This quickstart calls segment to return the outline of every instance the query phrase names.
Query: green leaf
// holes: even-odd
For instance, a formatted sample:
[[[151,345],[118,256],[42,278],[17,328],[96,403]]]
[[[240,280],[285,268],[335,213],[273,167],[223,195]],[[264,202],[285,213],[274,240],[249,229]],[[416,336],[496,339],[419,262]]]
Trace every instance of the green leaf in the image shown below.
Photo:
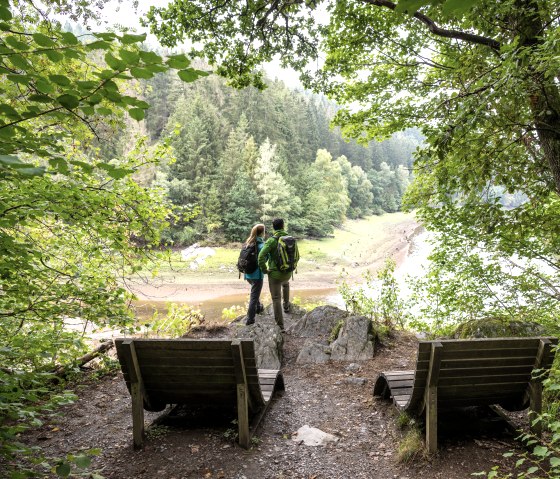
[[[57,475],[61,476],[62,477],[67,477],[69,476],[71,471],[71,467],[69,463],[65,462],[63,462],[57,466],[55,471]]]
[[[20,84],[25,85],[29,84],[32,79],[33,78],[28,75],[9,74],[6,76],[9,81]]]
[[[55,91],[55,87],[50,82],[43,78],[41,78],[35,82],[35,85],[36,89],[45,94],[51,93]]]
[[[162,57],[151,51],[141,51],[140,53],[139,51],[140,58],[146,63],[156,63],[161,64],[162,62]]]
[[[48,36],[41,33],[35,33],[32,35],[34,40],[39,46],[46,47],[51,47],[56,45],[56,43],[49,37]]]
[[[120,71],[125,69],[126,67],[126,62],[122,61],[123,60],[118,59],[109,52],[105,55],[105,60],[108,66],[112,68],[114,70]]]
[[[91,462],[91,458],[89,456],[85,455],[79,455],[81,456],[76,456],[74,460],[75,463],[79,468],[84,469],[90,466]]]
[[[550,459],[550,463],[553,468],[555,468],[560,467],[560,458],[558,457],[551,457]]]
[[[2,114],[12,119],[19,119],[20,115],[14,108],[9,105],[5,104],[0,104],[0,114]]]
[[[57,101],[63,106],[68,109],[73,109],[79,106],[80,100],[79,102],[79,98],[69,94],[64,94],[57,97]]]
[[[112,42],[118,36],[114,33],[110,32],[98,32],[93,34],[96,37],[109,42]]]
[[[83,55],[82,53],[74,49],[70,48],[67,48],[63,50],[63,52],[64,56],[71,59],[80,59],[84,56]]]
[[[77,81],[76,84],[80,90],[88,91],[91,90],[96,89],[99,84],[98,82],[94,81]]]
[[[7,23],[3,22],[0,22],[0,30],[3,31],[9,31],[11,29],[11,25]]]
[[[51,50],[47,50],[43,52],[51,61],[56,63],[61,61],[64,59],[64,55],[58,51]]]
[[[406,13],[412,16],[418,9],[426,4],[430,3],[429,0],[399,0],[395,9],[395,11],[402,13]]]
[[[62,32],[60,35],[64,43],[70,45],[77,45],[79,42],[77,37],[71,32]]]
[[[141,79],[149,79],[153,77],[153,73],[148,70],[144,68],[136,67],[130,68],[130,72],[134,78]]]
[[[60,172],[64,174],[68,173],[69,170],[67,161],[63,158],[57,157],[53,158],[49,158],[49,164],[54,168]]]
[[[111,48],[111,44],[107,42],[102,40],[98,40],[85,45],[90,50],[100,50],[98,49],[106,50]]]
[[[140,108],[132,108],[128,110],[129,115],[134,119],[138,121],[143,120],[144,118],[144,110]]]
[[[64,75],[52,74],[53,75],[49,75],[49,79],[54,83],[60,86],[66,87],[67,86],[71,85],[71,81],[68,77]]]
[[[183,54],[178,54],[180,55],[175,55],[168,57],[166,63],[170,68],[179,69],[183,69],[187,68],[190,64],[190,60]]]
[[[453,15],[457,16],[461,16],[469,10],[476,4],[478,0],[447,0],[444,4],[442,9],[444,13]]]
[[[99,104],[103,99],[102,95],[100,93],[96,93],[87,98],[86,100],[88,104],[93,105]]]
[[[6,44],[13,48],[17,50],[23,50],[21,51],[29,50],[30,46],[25,42],[19,40],[17,37],[13,36],[8,36],[3,39]]]
[[[0,155],[0,164],[7,166],[11,166],[13,167],[19,165],[23,165],[23,164],[20,159],[16,157],[11,155]]]
[[[12,14],[10,10],[10,9],[5,6],[0,6],[0,19],[8,21],[12,19]]]
[[[27,168],[18,168],[17,172],[22,176],[29,177],[40,176],[44,175],[46,171],[46,167],[29,167]]]
[[[144,32],[144,34],[123,34],[123,35],[119,40],[124,44],[131,44],[145,41],[147,36]]]
[[[93,171],[93,166],[87,163],[77,160],[73,160],[69,162],[72,164],[82,169],[84,172],[89,174],[90,173]]]
[[[106,107],[97,107],[96,110],[97,114],[104,116],[108,116],[113,114],[113,111],[110,109]]]
[[[91,116],[95,114],[95,108],[92,106],[83,106],[80,108],[83,113],[88,116]]]
[[[541,457],[545,457],[546,456],[548,452],[548,448],[543,446],[539,446],[541,445],[534,447],[533,454],[534,454]]]
[[[124,48],[120,48],[119,53],[120,57],[129,65],[134,65],[138,64],[140,58],[138,53],[133,51],[130,51]]]
[[[191,82],[195,81],[198,77],[198,76],[194,70],[195,69],[186,69],[178,71],[178,75],[181,80],[185,82]]]
[[[527,470],[527,474],[532,474],[538,471],[538,467],[534,466],[532,467],[531,467]]]
[[[14,54],[9,56],[9,59],[12,64],[13,65],[17,68],[26,71],[33,70],[33,66],[31,64],[27,59],[22,56],[18,54]]]
[[[53,101],[49,96],[40,94],[33,94],[28,97],[29,102],[30,101],[42,103],[49,103]]]

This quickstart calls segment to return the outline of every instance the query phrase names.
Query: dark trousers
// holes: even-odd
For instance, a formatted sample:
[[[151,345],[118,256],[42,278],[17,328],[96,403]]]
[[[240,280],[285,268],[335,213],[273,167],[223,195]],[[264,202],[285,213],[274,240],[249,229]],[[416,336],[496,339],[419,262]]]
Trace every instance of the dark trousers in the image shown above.
[[[250,298],[249,303],[247,315],[246,324],[250,324],[254,323],[257,311],[262,309],[262,306],[260,302],[260,296],[263,285],[263,279],[257,280],[248,279],[249,284],[251,284]]]
[[[283,314],[283,310],[288,311],[290,306],[289,300],[290,290],[289,279],[285,280],[281,280],[275,279],[269,276],[268,280],[273,306],[275,320],[280,329],[284,330]]]

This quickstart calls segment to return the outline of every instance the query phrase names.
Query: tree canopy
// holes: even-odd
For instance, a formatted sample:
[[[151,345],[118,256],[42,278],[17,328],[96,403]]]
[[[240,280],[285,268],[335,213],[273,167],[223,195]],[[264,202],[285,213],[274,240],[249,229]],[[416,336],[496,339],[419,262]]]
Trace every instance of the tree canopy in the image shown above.
[[[299,70],[305,86],[324,93],[345,106],[334,117],[346,135],[365,141],[383,137],[411,126],[420,127],[426,137],[425,147],[418,152],[414,167],[415,182],[407,200],[428,227],[443,232],[442,239],[453,238],[474,248],[481,245],[504,256],[518,255],[528,261],[543,260],[556,276],[543,278],[540,284],[557,303],[560,298],[558,283],[560,240],[560,107],[558,39],[560,35],[560,3],[556,0],[455,1],[451,0],[402,0],[397,3],[386,0],[330,1],[221,2],[209,0],[185,3],[176,1],[163,8],[151,8],[147,21],[162,43],[172,46],[187,36],[201,46],[193,52],[219,65],[217,70],[236,86],[251,84],[262,86],[262,63],[279,56],[283,64]],[[524,199],[513,207],[506,207],[508,194]]]

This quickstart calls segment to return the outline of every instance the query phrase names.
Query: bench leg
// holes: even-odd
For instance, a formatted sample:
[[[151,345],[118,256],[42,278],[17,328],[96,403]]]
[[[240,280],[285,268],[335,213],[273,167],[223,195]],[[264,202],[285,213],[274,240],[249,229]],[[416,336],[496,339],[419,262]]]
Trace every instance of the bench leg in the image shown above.
[[[139,449],[143,446],[144,426],[144,418],[143,399],[139,383],[131,383],[132,408],[133,430],[133,445],[135,449]]]
[[[534,426],[532,423],[542,411],[542,383],[539,381],[532,381],[530,385],[530,408],[529,417],[531,424],[530,429],[537,437],[541,437],[542,433],[542,426],[541,421],[537,422]]]
[[[433,453],[437,452],[437,387],[429,387],[427,392],[426,411],[426,446],[429,453]]]
[[[239,443],[241,447],[248,449],[250,440],[249,427],[248,404],[247,389],[245,384],[237,384],[237,398],[238,420],[238,427]]]

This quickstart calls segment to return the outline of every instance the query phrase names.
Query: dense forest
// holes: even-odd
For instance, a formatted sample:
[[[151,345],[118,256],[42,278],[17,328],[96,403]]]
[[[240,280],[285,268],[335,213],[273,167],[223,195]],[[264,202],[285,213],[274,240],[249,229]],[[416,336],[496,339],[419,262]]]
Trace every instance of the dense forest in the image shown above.
[[[402,195],[409,183],[413,152],[422,141],[418,130],[410,129],[382,142],[371,142],[365,146],[343,139],[339,128],[331,129],[330,123],[337,106],[323,97],[289,89],[279,80],[267,81],[267,88],[261,91],[253,87],[237,90],[227,86],[224,80],[214,75],[186,85],[172,73],[162,73],[149,80],[140,82],[144,97],[151,107],[146,114],[144,129],[151,142],[169,142],[173,148],[175,162],[157,168],[148,179],[163,190],[175,207],[173,219],[163,239],[174,244],[189,244],[200,239],[212,242],[243,240],[254,223],[270,221],[275,216],[287,217],[293,234],[321,237],[329,234],[347,218],[358,218],[366,215],[400,211]],[[123,134],[100,140],[101,151],[109,158],[123,154],[130,143]]]

